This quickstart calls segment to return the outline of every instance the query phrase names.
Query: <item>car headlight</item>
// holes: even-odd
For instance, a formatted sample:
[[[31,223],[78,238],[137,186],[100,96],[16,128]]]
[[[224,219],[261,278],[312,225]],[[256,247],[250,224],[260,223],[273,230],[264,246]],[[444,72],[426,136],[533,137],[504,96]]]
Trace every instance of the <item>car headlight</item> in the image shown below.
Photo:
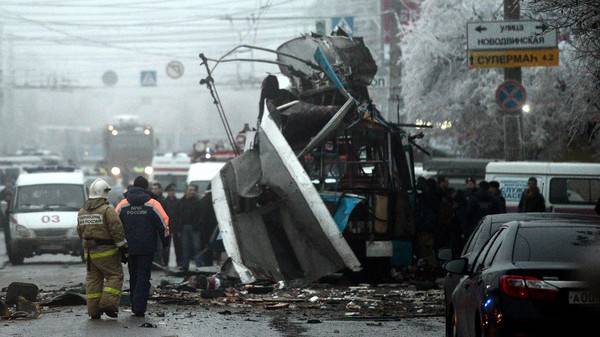
[[[33,231],[22,225],[18,224],[13,224],[14,228],[14,230],[13,234],[15,237],[24,238],[30,238],[34,237],[34,235]]]
[[[152,175],[153,171],[154,171],[153,167],[149,166],[146,166],[144,169],[144,173],[149,176]]]
[[[120,168],[115,166],[111,168],[111,174],[113,174],[115,176],[119,176],[121,172]]]

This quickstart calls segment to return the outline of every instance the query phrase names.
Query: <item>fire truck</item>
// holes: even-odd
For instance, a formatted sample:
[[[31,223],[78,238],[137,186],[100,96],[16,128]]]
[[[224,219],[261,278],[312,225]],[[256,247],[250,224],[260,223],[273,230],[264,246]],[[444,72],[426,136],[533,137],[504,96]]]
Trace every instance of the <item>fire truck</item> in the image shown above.
[[[123,183],[127,183],[138,175],[144,175],[149,176],[152,172],[152,161],[154,153],[154,133],[152,127],[141,123],[138,116],[122,115],[116,117],[114,122],[106,126],[103,134],[104,156],[103,165],[105,169],[117,179],[122,179]]]

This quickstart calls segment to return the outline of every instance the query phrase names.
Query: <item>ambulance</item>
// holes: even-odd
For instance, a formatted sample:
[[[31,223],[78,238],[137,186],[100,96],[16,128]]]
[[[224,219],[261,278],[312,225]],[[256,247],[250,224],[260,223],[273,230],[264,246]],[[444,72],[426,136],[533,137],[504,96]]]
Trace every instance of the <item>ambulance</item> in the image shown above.
[[[85,182],[83,172],[73,168],[53,167],[27,168],[18,178],[15,185],[15,194],[9,212],[9,234],[7,250],[10,262],[14,265],[23,264],[24,259],[43,254],[69,254],[75,256],[82,256],[82,245],[76,229],[78,212],[84,205],[86,198]]]
[[[156,182],[160,183],[164,191],[168,185],[173,184],[175,187],[177,198],[181,198],[185,192],[187,183],[186,180],[191,163],[190,157],[184,153],[167,153],[167,154],[155,156],[152,162],[152,169],[149,178],[151,183]]]
[[[554,162],[491,162],[487,164],[485,180],[490,181],[498,181],[507,205],[507,211],[518,212],[518,206],[522,193],[527,187],[527,182],[530,177],[536,177],[539,189],[545,200],[547,211],[553,212],[594,214],[594,205],[600,197],[600,163]]]

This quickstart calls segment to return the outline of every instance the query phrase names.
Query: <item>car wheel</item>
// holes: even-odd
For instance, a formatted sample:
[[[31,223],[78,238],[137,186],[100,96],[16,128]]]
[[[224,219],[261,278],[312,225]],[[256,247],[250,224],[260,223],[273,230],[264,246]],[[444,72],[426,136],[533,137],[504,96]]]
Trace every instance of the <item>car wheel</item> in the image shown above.
[[[22,265],[24,262],[24,256],[20,255],[17,253],[11,250],[8,255],[10,263],[13,265]]]

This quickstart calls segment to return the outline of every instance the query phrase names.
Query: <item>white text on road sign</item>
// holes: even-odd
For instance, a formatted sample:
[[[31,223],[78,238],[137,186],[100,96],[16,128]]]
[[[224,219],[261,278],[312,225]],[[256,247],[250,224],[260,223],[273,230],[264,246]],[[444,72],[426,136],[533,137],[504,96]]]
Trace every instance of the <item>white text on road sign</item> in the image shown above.
[[[557,47],[557,34],[556,30],[550,30],[549,27],[541,22],[532,20],[521,20],[517,21],[501,21],[479,22],[469,22],[467,25],[467,44],[468,50],[495,50],[518,49],[547,48],[552,48]]]

